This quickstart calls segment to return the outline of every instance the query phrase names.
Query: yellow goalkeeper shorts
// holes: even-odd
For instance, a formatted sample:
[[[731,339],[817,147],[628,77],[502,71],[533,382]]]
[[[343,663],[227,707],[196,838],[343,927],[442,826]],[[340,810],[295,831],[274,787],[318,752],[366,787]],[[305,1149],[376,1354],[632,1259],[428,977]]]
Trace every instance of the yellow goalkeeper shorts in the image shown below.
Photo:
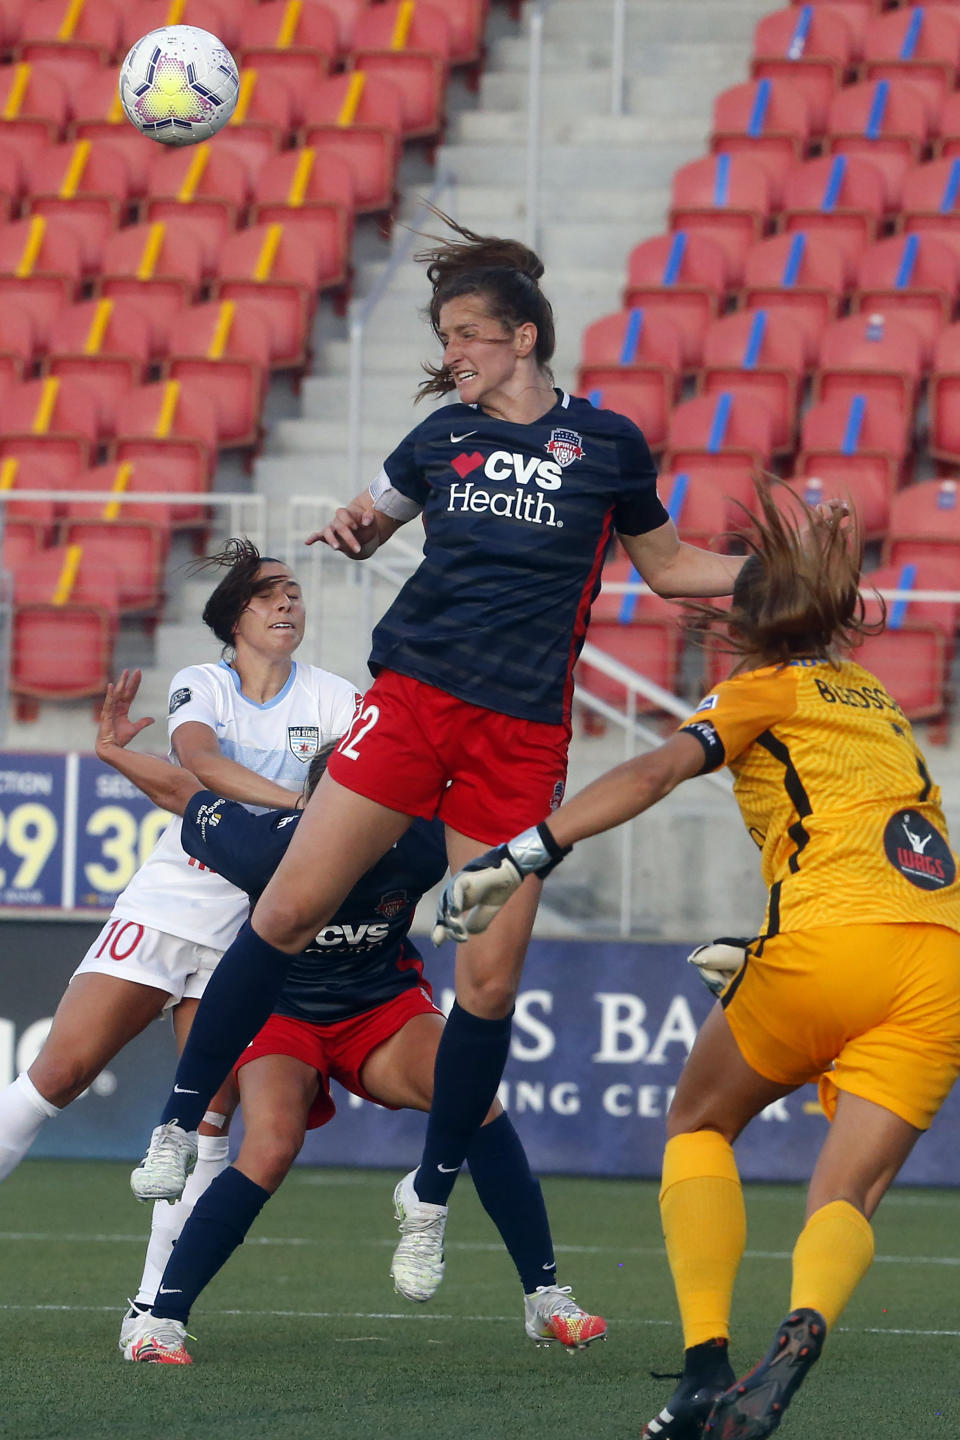
[[[890,923],[823,928],[779,934],[763,942],[762,955],[752,954],[722,996],[726,1017],[741,1052],[751,1068],[775,1083],[794,1086],[819,1079],[821,1103],[832,1120],[840,1089],[885,1107],[919,1129],[927,1129],[960,1073],[960,933],[938,925]]]

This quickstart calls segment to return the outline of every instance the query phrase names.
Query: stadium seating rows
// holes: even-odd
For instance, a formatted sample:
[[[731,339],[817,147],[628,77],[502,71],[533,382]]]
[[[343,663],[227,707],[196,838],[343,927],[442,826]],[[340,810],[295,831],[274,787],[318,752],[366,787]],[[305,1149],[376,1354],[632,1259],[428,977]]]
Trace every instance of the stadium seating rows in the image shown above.
[[[667,233],[639,242],[628,258],[622,309],[595,322],[584,332],[578,383],[582,392],[635,418],[663,463],[661,490],[684,538],[724,549],[727,532],[753,503],[752,474],[774,470],[811,504],[838,494],[855,502],[868,540],[880,544],[884,566],[875,579],[907,590],[956,588],[960,574],[960,513],[952,470],[960,461],[960,146],[960,3],[894,4],[889,0],[798,1],[761,18],[755,30],[750,79],[726,89],[715,102],[708,154],[675,172]],[[951,607],[906,600],[893,609],[887,633],[868,642],[862,659],[896,681],[908,713],[919,719],[946,715],[957,615]],[[669,688],[678,666],[675,612],[663,614],[643,595],[604,607],[593,641]],[[625,561],[611,559],[604,580],[622,586]],[[591,689],[601,684],[622,702],[625,690],[590,673]],[[707,650],[705,680],[720,674]]]
[[[355,217],[392,208],[402,147],[411,140],[435,141],[443,130],[445,93],[451,67],[463,65],[475,85],[482,59],[487,0],[133,0],[0,0],[0,491],[55,491],[57,499],[7,501],[2,566],[14,575],[13,687],[24,715],[44,696],[98,695],[106,684],[119,615],[136,612],[154,622],[163,605],[163,572],[173,529],[192,529],[202,539],[208,516],[202,500],[222,449],[258,450],[262,434],[261,411],[271,370],[305,370],[318,295],[327,291],[343,304],[349,294]],[[147,31],[175,22],[194,24],[218,34],[237,57],[242,76],[236,112],[215,142],[177,150],[149,144],[125,120],[117,92],[117,66],[128,48]],[[75,490],[116,493],[107,503],[72,502]],[[133,501],[136,492],[169,495],[170,504]],[[70,664],[63,663],[63,635],[70,634]]]

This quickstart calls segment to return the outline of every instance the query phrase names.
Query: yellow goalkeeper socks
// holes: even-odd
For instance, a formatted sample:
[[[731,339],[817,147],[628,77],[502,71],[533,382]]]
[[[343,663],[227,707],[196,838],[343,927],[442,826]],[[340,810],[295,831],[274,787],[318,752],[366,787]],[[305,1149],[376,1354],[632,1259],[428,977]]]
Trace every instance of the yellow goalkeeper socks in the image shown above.
[[[820,1311],[830,1328],[836,1322],[872,1262],[874,1251],[873,1229],[862,1213],[847,1201],[833,1201],[813,1213],[798,1238],[793,1253],[793,1278],[790,1304],[792,1309],[804,1307]]]
[[[660,1197],[660,1210],[666,1246],[681,1315],[685,1350],[715,1338],[729,1338],[729,1317],[734,1283],[745,1245],[746,1223],[742,1189],[731,1145],[716,1132],[707,1130],[682,1134],[669,1140],[665,1149]]]

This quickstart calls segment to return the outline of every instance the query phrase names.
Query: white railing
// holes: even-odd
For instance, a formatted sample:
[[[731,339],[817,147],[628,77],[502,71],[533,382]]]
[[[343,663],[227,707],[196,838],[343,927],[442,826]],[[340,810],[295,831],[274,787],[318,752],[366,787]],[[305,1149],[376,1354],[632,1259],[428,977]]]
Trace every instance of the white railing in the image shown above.
[[[435,204],[449,192],[455,194],[456,179],[451,173],[439,173],[425,199],[421,203],[401,244],[394,249],[384,271],[369,294],[351,305],[348,327],[350,341],[347,428],[347,467],[354,493],[362,491],[372,478],[362,474],[361,458],[363,422],[364,346],[367,329],[375,310],[389,290],[400,267],[405,263],[418,237],[416,231],[418,218],[429,213],[428,205]],[[455,219],[456,205],[447,204]]]
[[[542,172],[542,84],[545,26],[550,0],[529,0],[527,10],[528,26],[527,105],[525,186],[525,242],[535,251],[539,251]],[[610,54],[610,115],[617,116],[624,114],[626,95],[626,38],[627,0],[613,0]]]
[[[98,504],[107,509],[119,505],[122,519],[124,506],[142,505],[195,510],[199,507],[210,512],[209,520],[197,521],[197,529],[211,525],[226,536],[246,535],[261,548],[266,542],[266,499],[260,494],[198,491],[184,492],[161,492],[31,489],[13,489],[0,492],[0,535],[6,522],[6,506],[36,502],[48,502],[67,507],[77,504]],[[92,519],[95,515],[54,520],[55,525],[68,525],[73,518]]]

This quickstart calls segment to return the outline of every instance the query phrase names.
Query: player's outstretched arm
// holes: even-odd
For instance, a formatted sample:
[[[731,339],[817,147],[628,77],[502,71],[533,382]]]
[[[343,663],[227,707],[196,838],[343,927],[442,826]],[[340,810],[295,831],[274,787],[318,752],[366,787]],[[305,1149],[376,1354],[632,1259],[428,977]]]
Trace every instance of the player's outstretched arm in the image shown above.
[[[547,875],[577,841],[610,829],[638,815],[666,796],[677,784],[703,771],[704,750],[695,736],[679,732],[655,750],[620,765],[586,787],[541,824],[476,858],[450,879],[441,895],[433,935],[435,945],[447,936],[461,942],[485,929],[528,874]]]
[[[354,560],[368,559],[390,537],[403,522],[377,509],[370,491],[366,489],[346,506],[337,510],[332,520],[319,531],[311,533],[304,542],[309,545],[320,542]]]
[[[154,721],[149,716],[133,721],[129,713],[141,682],[141,670],[124,671],[116,681],[108,685],[100,716],[95,747],[97,756],[125,776],[161,808],[182,815],[191,796],[204,788],[193,774],[160,758],[127,749],[133,738]]]

